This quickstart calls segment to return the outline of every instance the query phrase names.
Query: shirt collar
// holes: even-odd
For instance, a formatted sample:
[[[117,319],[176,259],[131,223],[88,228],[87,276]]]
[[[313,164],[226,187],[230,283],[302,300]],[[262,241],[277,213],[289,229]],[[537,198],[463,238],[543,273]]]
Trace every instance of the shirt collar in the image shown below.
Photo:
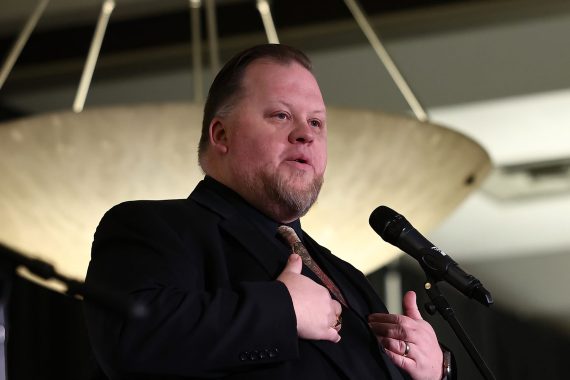
[[[250,221],[261,230],[263,234],[270,238],[275,238],[277,235],[277,227],[284,224],[273,220],[250,204],[236,192],[230,188],[211,177],[206,175],[203,182],[213,191],[231,203],[242,216]],[[300,220],[296,219],[295,221],[286,224],[295,230],[300,239],[303,240],[303,233]]]

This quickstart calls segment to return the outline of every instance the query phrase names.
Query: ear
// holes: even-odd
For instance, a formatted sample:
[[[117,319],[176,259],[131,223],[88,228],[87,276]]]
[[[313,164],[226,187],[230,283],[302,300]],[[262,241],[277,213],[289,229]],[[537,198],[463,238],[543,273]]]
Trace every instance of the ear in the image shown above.
[[[224,154],[228,152],[228,136],[226,128],[222,120],[215,116],[212,120],[209,126],[209,134],[210,144],[212,148],[220,153]]]

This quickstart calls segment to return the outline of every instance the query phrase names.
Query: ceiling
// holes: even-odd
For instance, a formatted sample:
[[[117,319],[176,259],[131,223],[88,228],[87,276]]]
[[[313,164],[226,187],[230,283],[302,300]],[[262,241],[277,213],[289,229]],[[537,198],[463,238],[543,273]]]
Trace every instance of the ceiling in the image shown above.
[[[546,319],[562,325],[570,322],[570,281],[564,270],[570,267],[570,201],[568,161],[570,157],[570,4],[566,1],[402,1],[362,2],[393,57],[433,120],[475,138],[489,153],[497,169],[488,182],[465,202],[429,237],[477,276],[493,292],[498,304],[528,316]],[[192,99],[189,17],[185,1],[120,0],[111,19],[86,106]],[[275,21],[281,41],[305,49],[314,62],[315,70],[328,105],[381,109],[393,112],[410,112],[341,1],[277,1],[272,2]],[[0,118],[4,119],[70,109],[99,10],[101,1],[52,0],[4,87],[0,91]],[[253,1],[218,1],[218,20],[222,61],[245,46],[265,41]],[[4,56],[36,1],[31,0],[3,0],[0,6],[0,56]]]

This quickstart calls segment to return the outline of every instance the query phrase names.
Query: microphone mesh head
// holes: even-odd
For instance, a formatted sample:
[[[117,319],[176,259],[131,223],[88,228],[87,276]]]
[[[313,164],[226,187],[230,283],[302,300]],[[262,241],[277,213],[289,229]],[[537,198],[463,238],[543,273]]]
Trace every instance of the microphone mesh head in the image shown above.
[[[382,239],[391,244],[396,244],[404,226],[405,218],[387,206],[378,206],[371,214],[369,220],[370,225],[382,238]]]

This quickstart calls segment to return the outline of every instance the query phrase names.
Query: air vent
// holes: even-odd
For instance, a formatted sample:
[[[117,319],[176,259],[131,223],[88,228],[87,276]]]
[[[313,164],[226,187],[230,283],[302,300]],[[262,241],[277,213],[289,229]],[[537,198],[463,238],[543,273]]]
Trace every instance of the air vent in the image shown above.
[[[566,193],[570,193],[570,158],[544,161],[500,166],[494,169],[489,176],[483,185],[482,190],[486,193],[494,197],[501,199],[514,199],[526,197],[538,197]]]

